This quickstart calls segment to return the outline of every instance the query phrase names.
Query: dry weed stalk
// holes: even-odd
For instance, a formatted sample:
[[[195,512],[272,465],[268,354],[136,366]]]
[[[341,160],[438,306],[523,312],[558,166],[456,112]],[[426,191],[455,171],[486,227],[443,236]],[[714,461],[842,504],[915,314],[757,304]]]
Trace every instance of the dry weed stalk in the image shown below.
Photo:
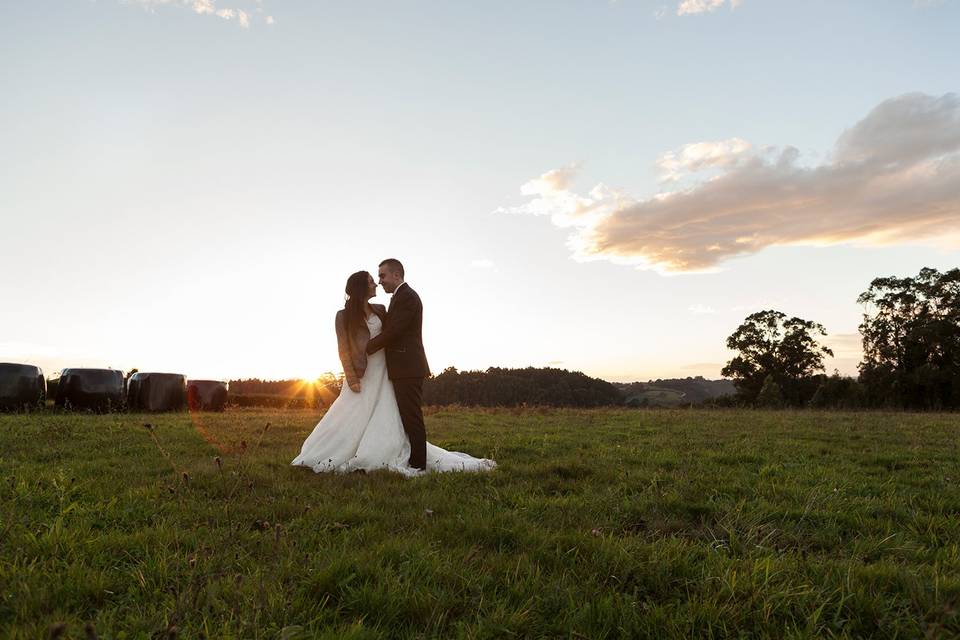
[[[144,423],[143,425],[146,429],[152,440],[157,448],[170,464],[175,474],[179,475],[184,485],[189,487],[189,474],[183,469],[179,468],[171,456],[161,444],[158,439],[155,432],[155,427],[150,423]]]
[[[229,504],[243,481],[246,473],[250,464],[245,465],[246,455],[249,449],[245,439],[240,442],[240,452],[238,459],[237,479],[227,496],[225,502]],[[264,436],[272,424],[267,422],[261,430],[255,444],[254,451],[260,448]],[[248,489],[252,490],[254,482],[250,481],[247,484]]]

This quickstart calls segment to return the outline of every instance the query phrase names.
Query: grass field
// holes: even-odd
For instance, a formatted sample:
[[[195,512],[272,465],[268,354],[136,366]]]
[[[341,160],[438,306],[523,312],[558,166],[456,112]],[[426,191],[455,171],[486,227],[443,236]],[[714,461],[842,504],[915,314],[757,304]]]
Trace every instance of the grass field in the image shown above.
[[[244,410],[217,415],[0,415],[0,638],[83,637],[87,623],[102,638],[191,638],[568,637],[572,638],[807,637],[960,637],[960,417],[956,415],[716,411],[440,410],[427,416],[428,437],[441,446],[497,459],[500,467],[489,475],[433,475],[410,480],[382,473],[329,476],[287,466],[319,416],[315,412]]]

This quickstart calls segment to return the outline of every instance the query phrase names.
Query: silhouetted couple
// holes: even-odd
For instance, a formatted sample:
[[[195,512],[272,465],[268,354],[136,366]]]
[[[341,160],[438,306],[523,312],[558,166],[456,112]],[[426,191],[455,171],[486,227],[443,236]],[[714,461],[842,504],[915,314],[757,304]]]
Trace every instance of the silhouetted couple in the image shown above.
[[[369,302],[377,294],[377,285],[367,271],[354,272],[347,280],[345,306],[336,315],[335,325],[340,359],[344,370],[344,383],[339,396],[308,437],[292,464],[311,467],[315,472],[386,469],[412,476],[428,471],[476,471],[493,469],[497,463],[488,459],[478,459],[463,453],[446,451],[427,442],[422,409],[423,381],[430,375],[422,339],[423,306],[418,295],[404,279],[404,267],[397,259],[387,259],[379,264],[379,283],[392,297],[388,308]]]

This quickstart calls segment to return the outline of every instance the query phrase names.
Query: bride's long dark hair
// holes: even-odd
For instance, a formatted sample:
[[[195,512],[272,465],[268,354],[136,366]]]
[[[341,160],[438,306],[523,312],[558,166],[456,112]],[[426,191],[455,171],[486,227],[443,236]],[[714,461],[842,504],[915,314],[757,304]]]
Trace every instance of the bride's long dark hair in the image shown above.
[[[365,305],[367,300],[369,281],[371,277],[367,271],[358,271],[349,277],[345,285],[346,300],[344,305],[348,335],[353,336],[357,328],[364,325],[366,321]]]

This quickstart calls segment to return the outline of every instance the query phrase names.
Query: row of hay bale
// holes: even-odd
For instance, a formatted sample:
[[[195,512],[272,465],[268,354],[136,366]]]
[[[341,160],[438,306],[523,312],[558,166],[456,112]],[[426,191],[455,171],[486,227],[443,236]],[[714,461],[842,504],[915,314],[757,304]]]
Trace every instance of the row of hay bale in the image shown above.
[[[43,402],[46,396],[46,382],[41,368],[30,365],[7,363],[0,363],[0,409],[15,409],[30,405],[37,405]]]
[[[176,411],[184,409],[222,411],[227,403],[228,386],[226,382],[214,380],[189,380],[183,374],[136,372],[126,381],[121,371],[109,369],[69,368],[62,370],[56,389],[55,406],[64,409],[86,409],[98,411],[108,411],[124,407],[136,411]],[[26,364],[0,363],[0,409],[8,410],[41,405],[46,401],[47,384],[40,367]]]

